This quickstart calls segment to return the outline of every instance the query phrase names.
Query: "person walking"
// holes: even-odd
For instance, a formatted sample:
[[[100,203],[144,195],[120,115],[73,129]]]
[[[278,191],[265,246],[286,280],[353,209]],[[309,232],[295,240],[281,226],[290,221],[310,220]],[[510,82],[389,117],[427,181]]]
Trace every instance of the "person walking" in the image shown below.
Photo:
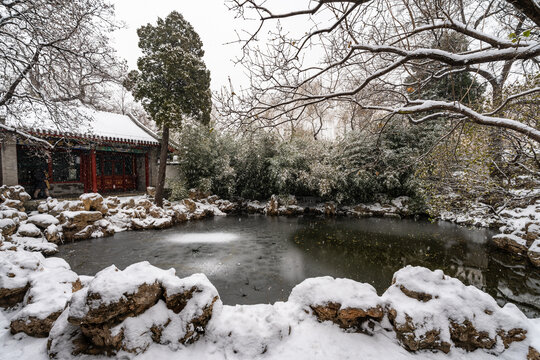
[[[43,190],[47,198],[50,196],[49,194],[47,178],[48,178],[47,172],[44,166],[40,166],[34,170],[34,194],[33,199],[37,199],[41,192]]]

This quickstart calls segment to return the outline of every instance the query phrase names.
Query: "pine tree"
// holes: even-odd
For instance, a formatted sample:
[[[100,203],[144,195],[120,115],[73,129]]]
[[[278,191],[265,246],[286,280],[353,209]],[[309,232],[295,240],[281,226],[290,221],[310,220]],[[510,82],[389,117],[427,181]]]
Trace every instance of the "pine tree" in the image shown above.
[[[143,106],[162,130],[162,137],[158,178],[155,200],[158,206],[162,206],[163,192],[165,180],[165,173],[170,130],[180,129],[184,121],[190,118],[205,124],[209,123],[211,110],[210,73],[207,69],[202,59],[204,54],[202,41],[192,26],[180,13],[173,11],[164,19],[159,18],[156,25],[148,24],[138,29],[139,46],[144,54],[137,61],[138,70],[131,71],[125,82],[126,87],[132,91],[135,98],[142,102]]]

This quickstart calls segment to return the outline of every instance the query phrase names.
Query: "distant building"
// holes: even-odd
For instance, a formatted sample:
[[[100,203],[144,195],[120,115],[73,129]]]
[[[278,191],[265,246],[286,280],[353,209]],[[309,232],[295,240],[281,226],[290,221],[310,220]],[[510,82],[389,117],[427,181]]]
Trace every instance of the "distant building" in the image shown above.
[[[7,119],[7,125],[13,126],[24,132],[54,144],[54,150],[48,150],[25,137],[12,135],[4,130],[4,134],[1,146],[0,164],[2,184],[11,185],[19,184],[25,186],[28,192],[33,192],[33,175],[36,168],[44,167],[48,170],[51,196],[75,195],[85,192],[97,192],[104,193],[145,190],[147,186],[155,186],[157,182],[157,169],[160,137],[130,115],[125,115],[85,109],[86,126],[83,131],[64,131],[51,121],[30,120],[22,126],[11,124]]]

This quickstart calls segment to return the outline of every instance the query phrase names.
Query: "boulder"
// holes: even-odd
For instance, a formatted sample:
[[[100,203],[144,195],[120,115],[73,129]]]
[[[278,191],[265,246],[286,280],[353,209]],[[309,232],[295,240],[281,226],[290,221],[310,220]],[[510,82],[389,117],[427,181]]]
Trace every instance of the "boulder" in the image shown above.
[[[153,202],[146,198],[141,198],[137,200],[136,199],[135,205],[136,203],[136,207],[140,207],[145,209],[147,211],[154,206],[155,206]]]
[[[108,210],[107,206],[104,203],[104,199],[100,194],[96,193],[84,193],[79,198],[82,203],[84,211],[98,211],[102,213],[102,214],[106,214]]]
[[[0,252],[1,259],[0,264],[0,306],[6,308],[13,306],[23,301],[25,295],[30,286],[30,274],[42,267],[42,263],[45,259],[41,254],[19,250],[7,250]]]
[[[118,208],[121,202],[119,198],[115,196],[110,196],[112,197],[107,197],[105,200],[105,204],[108,208],[109,210]]]
[[[447,276],[441,270],[431,271],[427,268],[407,266],[394,274],[392,284],[382,297],[388,304],[388,318],[394,329],[401,344],[409,351],[426,350],[438,350],[448,353],[452,345],[471,351],[480,348],[496,353],[501,353],[513,342],[519,342],[526,339],[528,319],[511,303],[501,309],[491,296],[472,286],[466,286],[458,280]]]
[[[200,200],[206,198],[207,198],[211,195],[209,192],[205,192],[199,189],[195,189],[193,188],[189,190],[189,199],[194,200]]]
[[[22,203],[31,199],[31,196],[25,191],[24,187],[18,185],[12,186],[2,185],[0,188],[0,198],[4,200],[14,200],[19,201]]]
[[[290,216],[296,216],[303,215],[304,213],[304,208],[300,207],[296,205],[288,205],[279,208],[279,215]]]
[[[540,239],[540,225],[536,223],[528,223],[525,227],[525,235],[524,237],[527,242],[528,245],[532,244],[535,240]]]
[[[62,238],[62,234],[61,227],[54,225],[50,224],[44,231],[44,235],[47,240],[48,241],[52,243],[57,244],[61,242]]]
[[[279,199],[277,195],[272,195],[269,202],[268,203],[264,210],[266,215],[271,216],[275,216],[279,215]]]
[[[101,220],[103,215],[100,211],[65,211],[60,214],[59,218],[62,223],[63,237],[68,240],[81,240],[91,238],[96,231],[101,231],[101,228],[95,224],[97,221]],[[100,237],[101,235],[97,234],[93,237]]]
[[[196,202],[190,199],[184,199],[182,202],[182,203],[187,209],[189,213],[194,213],[197,207]]]
[[[126,201],[121,203],[120,206],[123,209],[128,209],[136,207],[134,198],[130,198]]]
[[[154,187],[147,187],[146,189],[146,193],[148,196],[155,197],[156,192],[156,188]]]
[[[219,200],[219,196],[215,195],[212,195],[210,196],[205,199],[208,204],[214,204]]]
[[[225,213],[229,213],[234,212],[237,208],[237,204],[227,200],[218,200],[214,203],[218,206],[219,210]]]
[[[251,214],[258,213],[264,213],[266,207],[259,202],[259,201],[256,200],[254,201],[247,202],[246,206],[247,212]]]
[[[335,216],[337,211],[335,203],[331,202],[328,202],[324,204],[324,212],[325,216],[330,217],[331,217]]]
[[[66,211],[60,214],[60,220],[65,228],[77,228],[81,229],[94,222],[102,219],[102,213],[98,211],[76,211],[74,212],[70,211]]]
[[[174,220],[175,223],[179,223],[187,221],[188,209],[183,205],[174,205],[172,208]]]
[[[57,245],[49,242],[43,237],[36,238],[32,237],[22,237],[17,235],[11,236],[10,243],[16,247],[28,251],[39,252],[46,256],[50,256],[55,254],[59,251]]]
[[[526,240],[516,235],[512,234],[499,234],[492,237],[492,240],[496,246],[502,249],[519,255],[523,255],[527,254],[528,249]]]
[[[48,226],[53,225],[57,225],[60,221],[55,217],[51,215],[47,214],[40,214],[38,215],[34,215],[29,217],[27,221],[28,223],[33,224],[40,228],[41,229],[46,229]]]
[[[534,241],[530,247],[527,252],[527,255],[532,264],[537,267],[540,267],[540,239]]]
[[[22,201],[18,200],[7,199],[1,204],[7,207],[16,209],[19,211],[25,211],[24,205]]]
[[[199,274],[183,279],[176,278],[173,269],[166,271],[153,267],[147,261],[128,266],[123,272],[112,266],[101,271],[80,291],[74,294],[70,306],[58,319],[51,330],[48,343],[48,353],[51,358],[62,358],[79,353],[95,354],[100,353],[114,354],[121,350],[137,354],[143,352],[153,343],[167,344],[173,348],[196,341],[204,332],[216,304],[222,305],[216,290],[204,275]]]
[[[540,351],[530,346],[529,345],[529,350],[527,356],[527,360],[540,360]]]
[[[1,233],[4,237],[9,236],[15,233],[17,229],[18,225],[13,219],[5,218],[4,219],[0,219],[0,227]]]
[[[40,214],[47,213],[48,213],[49,209],[46,203],[44,201],[37,206],[37,210]]]
[[[80,289],[80,282],[76,273],[70,270],[69,266],[63,259],[57,258],[50,258],[43,261],[41,271],[37,271],[31,274],[30,279],[30,285],[23,302],[21,309],[12,317],[10,327],[12,334],[23,332],[30,336],[37,337],[47,337],[54,322],[62,312],[74,292]]]
[[[289,301],[300,304],[307,311],[312,312],[319,321],[330,321],[345,329],[360,332],[370,332],[373,328],[375,322],[380,322],[383,318],[385,313],[384,310],[385,304],[377,294],[375,289],[370,284],[360,283],[347,279],[335,279],[331,277],[320,277],[305,280],[294,288],[289,297]]]
[[[28,237],[41,237],[42,235],[41,230],[35,225],[31,223],[25,223],[20,225],[17,234],[21,236]]]

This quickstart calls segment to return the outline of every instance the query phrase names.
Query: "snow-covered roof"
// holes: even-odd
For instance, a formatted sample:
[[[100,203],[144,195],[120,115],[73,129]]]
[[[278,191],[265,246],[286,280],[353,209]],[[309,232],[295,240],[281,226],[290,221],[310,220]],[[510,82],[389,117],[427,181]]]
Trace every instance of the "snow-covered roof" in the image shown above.
[[[100,141],[124,142],[145,145],[159,145],[159,141],[160,137],[130,115],[125,115],[109,112],[96,110],[85,107],[78,107],[69,115],[54,118],[47,112],[41,112],[39,115],[35,112],[29,112],[25,116],[13,117],[7,117],[6,125],[40,136],[65,136],[80,137]]]

